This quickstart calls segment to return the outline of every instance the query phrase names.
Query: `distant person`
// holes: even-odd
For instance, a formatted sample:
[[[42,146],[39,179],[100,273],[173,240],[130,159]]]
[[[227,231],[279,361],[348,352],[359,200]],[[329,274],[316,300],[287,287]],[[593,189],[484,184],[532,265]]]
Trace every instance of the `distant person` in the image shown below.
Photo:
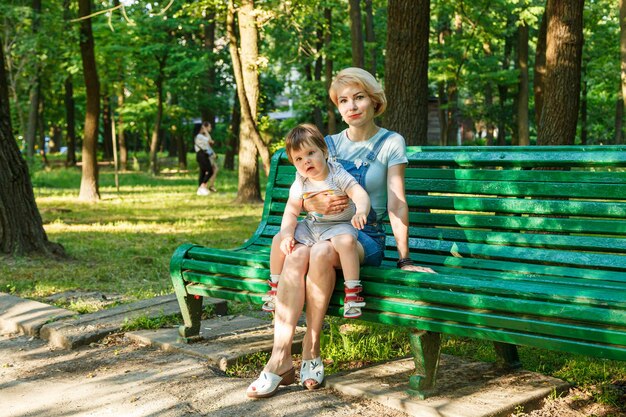
[[[217,156],[211,146],[215,143],[210,134],[212,129],[209,122],[203,122],[199,132],[194,139],[194,148],[199,169],[199,186],[197,191],[197,195],[208,195],[212,192],[217,191],[214,185],[218,170],[217,161]]]

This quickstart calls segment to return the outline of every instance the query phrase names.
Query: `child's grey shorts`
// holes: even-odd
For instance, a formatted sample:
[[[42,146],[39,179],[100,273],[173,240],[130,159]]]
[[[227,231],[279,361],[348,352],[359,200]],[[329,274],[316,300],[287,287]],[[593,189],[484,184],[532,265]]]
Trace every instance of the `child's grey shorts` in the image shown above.
[[[321,241],[328,240],[335,236],[345,234],[351,235],[356,239],[358,234],[357,230],[351,223],[341,222],[324,222],[314,221],[307,219],[299,221],[296,227],[294,239],[298,242],[308,246],[312,246],[316,243]]]

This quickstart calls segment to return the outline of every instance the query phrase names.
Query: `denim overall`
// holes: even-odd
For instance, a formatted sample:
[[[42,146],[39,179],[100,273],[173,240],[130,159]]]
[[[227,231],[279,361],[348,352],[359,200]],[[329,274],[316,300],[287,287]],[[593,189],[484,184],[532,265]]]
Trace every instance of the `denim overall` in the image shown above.
[[[338,158],[336,148],[333,140],[330,135],[325,137],[329,152],[329,156],[332,160],[341,164],[345,170],[351,174],[364,189],[365,183],[366,175],[371,165],[376,158],[386,139],[395,132],[388,131],[379,138],[372,149],[366,156],[364,162],[359,159],[352,161]],[[374,257],[368,256],[367,251],[364,265],[369,265],[378,266],[382,261],[385,244],[385,234],[382,225],[377,220],[377,214],[372,207],[367,218],[367,223],[363,229],[359,231],[359,239],[361,242],[360,235],[363,233],[370,237],[380,248],[378,255]]]

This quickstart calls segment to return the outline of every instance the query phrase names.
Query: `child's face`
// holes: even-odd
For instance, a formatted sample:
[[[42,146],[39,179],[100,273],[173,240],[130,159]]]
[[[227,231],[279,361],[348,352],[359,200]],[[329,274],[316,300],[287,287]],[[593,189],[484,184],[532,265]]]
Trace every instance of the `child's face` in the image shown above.
[[[299,150],[292,150],[291,157],[294,165],[299,174],[306,178],[317,180],[324,180],[328,174],[328,167],[325,154],[320,148],[312,144],[305,143]]]

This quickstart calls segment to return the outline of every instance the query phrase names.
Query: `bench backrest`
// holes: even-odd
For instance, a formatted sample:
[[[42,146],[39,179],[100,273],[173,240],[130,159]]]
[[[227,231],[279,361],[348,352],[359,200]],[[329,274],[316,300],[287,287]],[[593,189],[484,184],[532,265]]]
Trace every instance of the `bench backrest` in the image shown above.
[[[457,268],[472,268],[472,259],[489,260],[488,264],[495,270],[519,270],[519,260],[528,263],[527,272],[546,271],[546,265],[554,265],[560,276],[566,267],[572,276],[579,276],[575,268],[590,267],[612,271],[605,275],[626,283],[626,146],[534,147],[408,147],[409,165],[406,172],[407,199],[410,209],[410,245],[412,257],[425,265],[439,265]],[[273,235],[279,230],[282,213],[295,170],[281,150],[274,157],[274,165],[267,190],[263,221],[254,244],[267,251]],[[396,261],[395,240],[387,223],[387,240],[386,263]],[[485,269],[485,262],[481,262],[481,269]]]

